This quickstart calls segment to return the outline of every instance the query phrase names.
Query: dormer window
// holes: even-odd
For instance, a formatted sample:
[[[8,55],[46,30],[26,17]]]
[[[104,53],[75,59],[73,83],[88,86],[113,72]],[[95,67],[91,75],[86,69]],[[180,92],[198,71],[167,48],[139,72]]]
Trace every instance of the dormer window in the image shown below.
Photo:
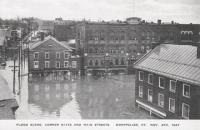
[[[48,47],[52,47],[51,43],[50,45],[49,43]]]

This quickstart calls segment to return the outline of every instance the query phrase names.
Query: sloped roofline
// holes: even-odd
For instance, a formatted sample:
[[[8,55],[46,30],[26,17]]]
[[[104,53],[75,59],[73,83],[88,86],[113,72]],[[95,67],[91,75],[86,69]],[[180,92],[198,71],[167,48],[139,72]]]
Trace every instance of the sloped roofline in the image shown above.
[[[163,45],[165,44],[161,44],[159,45],[153,49],[148,53],[143,56],[138,60],[134,63],[134,68],[137,69],[146,71],[150,72],[163,76],[174,79],[188,83],[196,85],[198,85],[199,87],[200,83],[200,82],[195,80],[186,78],[181,76],[175,75],[169,73],[163,72],[153,69],[145,67],[141,67],[137,65],[143,61],[148,58],[148,56],[152,54],[154,51],[154,50]]]
[[[51,39],[53,40],[60,45],[65,48],[69,50],[70,51],[71,51],[73,50],[69,47],[60,42],[51,36],[46,37],[43,41],[40,41],[34,44],[30,47],[30,50],[33,50],[34,49],[45,42]]]

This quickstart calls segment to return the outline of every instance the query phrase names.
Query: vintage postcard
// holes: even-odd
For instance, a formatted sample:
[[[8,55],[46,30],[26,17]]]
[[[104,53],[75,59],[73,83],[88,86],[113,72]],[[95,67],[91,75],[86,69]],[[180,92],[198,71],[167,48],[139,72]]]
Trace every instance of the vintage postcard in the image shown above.
[[[39,129],[54,129],[58,130],[69,129],[127,129],[187,129],[196,130],[200,127],[199,123],[200,115],[200,3],[199,0],[0,0],[0,120],[0,129],[16,130],[21,129],[28,129],[32,130]]]

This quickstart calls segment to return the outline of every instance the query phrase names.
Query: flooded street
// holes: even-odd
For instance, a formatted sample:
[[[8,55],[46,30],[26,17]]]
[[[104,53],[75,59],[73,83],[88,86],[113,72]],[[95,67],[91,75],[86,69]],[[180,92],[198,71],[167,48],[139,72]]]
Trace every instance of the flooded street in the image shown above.
[[[22,66],[22,72],[21,81],[19,85],[19,79],[16,73],[16,81],[15,86],[16,90],[16,94],[15,96],[18,102],[19,106],[15,114],[15,119],[142,119],[155,118],[148,115],[150,114],[135,108],[135,90],[134,92],[135,84],[135,75],[112,75],[105,78],[99,77],[87,76],[82,78],[78,76],[74,77],[75,76],[70,75],[66,78],[55,78],[54,80],[50,79],[55,76],[50,75],[46,78],[32,78],[32,80],[28,81],[27,70],[27,66]],[[9,67],[5,68],[7,69],[1,71],[0,73],[6,77],[12,77],[13,73]],[[10,88],[12,91],[12,78],[10,78],[9,83]],[[8,66],[10,63],[12,66],[12,62],[8,62]]]
[[[42,118],[65,119],[119,119],[124,118],[126,113],[133,109],[134,103],[134,76],[117,75],[119,76],[111,76],[108,78],[97,78],[89,76],[83,79],[78,79],[74,80],[72,79],[65,81],[57,81],[49,80],[51,81],[41,80],[34,80],[28,83],[28,87],[23,86],[21,92],[21,96],[19,96],[20,105],[21,107],[17,110],[16,117],[18,119],[44,119]]]

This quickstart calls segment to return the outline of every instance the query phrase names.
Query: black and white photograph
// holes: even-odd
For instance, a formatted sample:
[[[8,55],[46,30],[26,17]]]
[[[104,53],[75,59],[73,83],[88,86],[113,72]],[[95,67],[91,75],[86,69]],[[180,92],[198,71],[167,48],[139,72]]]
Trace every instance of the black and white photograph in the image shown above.
[[[0,0],[0,122],[4,120],[17,122],[22,121],[41,120],[46,121],[51,120],[70,120],[93,121],[97,120],[104,121],[116,121],[114,120],[131,121],[144,120],[145,122],[152,121],[163,121],[174,120],[178,121],[193,120],[198,121],[200,118],[200,7],[200,0]],[[194,127],[192,129],[196,130],[198,128]]]

